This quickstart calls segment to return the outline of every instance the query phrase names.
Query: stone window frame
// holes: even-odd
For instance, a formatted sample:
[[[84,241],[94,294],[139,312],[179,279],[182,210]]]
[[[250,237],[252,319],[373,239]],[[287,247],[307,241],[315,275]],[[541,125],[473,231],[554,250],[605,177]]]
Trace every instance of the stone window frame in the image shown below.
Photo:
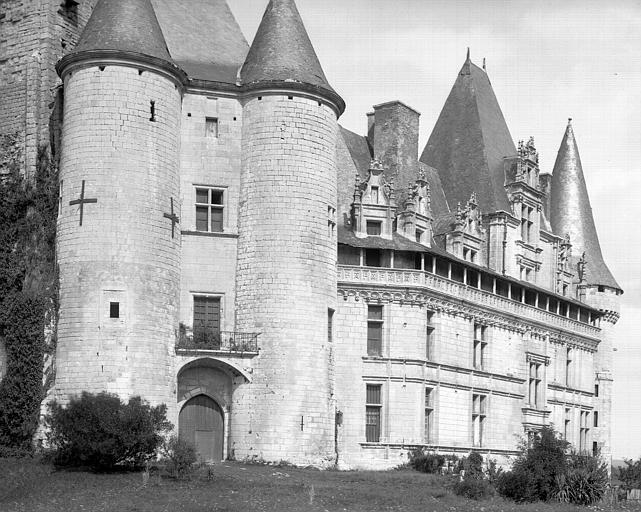
[[[473,368],[479,370],[487,370],[488,365],[487,350],[488,352],[489,339],[488,335],[489,331],[489,326],[480,322],[473,322],[473,342],[472,365]]]
[[[425,444],[435,444],[436,402],[437,386],[425,385],[424,390],[424,428],[423,435]]]
[[[209,233],[224,233],[227,229],[227,204],[228,188],[223,186],[207,185],[194,184],[194,200],[195,210],[194,227],[196,232]],[[207,229],[199,229],[198,218],[198,211],[207,207]],[[212,229],[212,211],[221,211],[220,229]],[[199,201],[199,192],[207,191],[207,202]],[[213,193],[220,193],[221,198],[219,203],[213,203]]]
[[[369,443],[380,443],[383,436],[383,387],[381,383],[372,382],[366,383],[365,390],[365,441]],[[373,390],[378,389],[378,400],[371,400],[371,398],[376,398]],[[367,427],[375,427],[369,429]]]
[[[381,304],[367,304],[367,355],[371,357],[381,357],[383,353],[384,321],[385,307]],[[380,339],[370,338],[370,328],[372,328],[375,327],[380,330]],[[375,310],[380,310],[380,317],[374,314]],[[374,346],[374,342],[378,342],[378,346]]]
[[[485,443],[484,435],[486,430],[488,402],[488,393],[472,392],[472,404],[471,414],[472,426],[471,438],[472,446],[477,447],[483,447]]]
[[[590,435],[590,410],[580,409],[579,434],[579,452],[583,453],[587,452]]]
[[[382,230],[383,224],[382,220],[366,219],[366,232],[367,236],[382,236]],[[372,228],[371,231],[373,232],[370,232],[370,227]]]

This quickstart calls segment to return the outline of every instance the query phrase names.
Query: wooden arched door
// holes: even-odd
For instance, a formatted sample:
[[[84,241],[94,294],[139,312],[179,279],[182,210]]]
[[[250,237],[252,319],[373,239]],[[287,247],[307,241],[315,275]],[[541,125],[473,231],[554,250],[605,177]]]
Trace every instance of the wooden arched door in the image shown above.
[[[206,395],[198,395],[188,400],[179,413],[179,437],[194,443],[200,461],[221,461],[223,457],[224,424],[222,411],[216,402]]]

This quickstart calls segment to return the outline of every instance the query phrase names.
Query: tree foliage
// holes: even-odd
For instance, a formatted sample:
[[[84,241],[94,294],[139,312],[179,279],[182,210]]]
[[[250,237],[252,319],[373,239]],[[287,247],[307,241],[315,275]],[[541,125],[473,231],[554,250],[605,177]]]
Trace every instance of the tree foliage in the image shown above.
[[[171,430],[172,426],[166,419],[166,408],[165,404],[153,407],[139,397],[132,397],[126,404],[117,396],[104,392],[97,394],[83,392],[80,397],[72,399],[66,407],[54,401],[50,405],[50,414],[45,418],[49,427],[48,440],[54,451],[54,464],[65,466],[87,466],[97,470],[111,470],[118,466],[139,466],[154,456],[163,441],[162,433]]]
[[[635,461],[631,459],[624,459],[626,466],[618,469],[618,478],[623,482],[623,486],[626,490],[637,489],[641,488],[641,457]]]
[[[43,150],[39,154],[35,178],[27,182],[19,173],[17,157],[3,162],[0,184],[0,341],[6,350],[6,373],[0,383],[0,446],[22,450],[29,449],[38,423],[39,406],[44,394],[42,382],[44,352],[55,348],[46,346],[44,333],[46,320],[55,316],[57,298],[55,270],[55,227],[57,212],[57,169],[48,159],[47,152]],[[2,147],[12,144],[12,138],[4,136],[0,141]]]

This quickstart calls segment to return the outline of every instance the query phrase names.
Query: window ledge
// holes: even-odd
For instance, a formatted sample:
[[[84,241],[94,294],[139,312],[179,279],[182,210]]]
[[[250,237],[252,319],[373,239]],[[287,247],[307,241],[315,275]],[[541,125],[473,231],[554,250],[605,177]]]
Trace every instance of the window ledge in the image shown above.
[[[180,232],[182,235],[195,236],[209,237],[218,238],[238,238],[239,234],[235,233],[217,232],[197,231],[188,230],[184,230]]]

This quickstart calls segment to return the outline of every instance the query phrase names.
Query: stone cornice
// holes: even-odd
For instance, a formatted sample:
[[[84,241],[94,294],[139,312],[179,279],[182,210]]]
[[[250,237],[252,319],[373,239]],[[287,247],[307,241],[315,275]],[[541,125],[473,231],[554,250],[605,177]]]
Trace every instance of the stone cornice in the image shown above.
[[[339,269],[338,296],[346,300],[352,298],[357,301],[384,303],[394,303],[416,305],[493,326],[498,326],[523,335],[527,332],[544,337],[548,337],[552,342],[563,343],[595,352],[600,341],[598,337],[600,329],[549,313],[527,305],[506,299],[499,304],[492,304],[492,301],[482,300],[489,298],[496,300],[500,298],[486,292],[461,285],[472,296],[464,298],[452,297],[453,293],[429,287],[431,279],[421,282],[412,282],[411,278],[425,275],[420,273],[397,274],[402,278],[400,284],[387,284],[383,282],[370,282],[362,280],[358,283],[347,283],[341,274]],[[529,311],[542,317],[539,321],[526,316]],[[456,285],[453,289],[448,291],[454,292],[459,289],[459,284],[447,281],[446,285]],[[429,278],[437,277],[430,274]]]

